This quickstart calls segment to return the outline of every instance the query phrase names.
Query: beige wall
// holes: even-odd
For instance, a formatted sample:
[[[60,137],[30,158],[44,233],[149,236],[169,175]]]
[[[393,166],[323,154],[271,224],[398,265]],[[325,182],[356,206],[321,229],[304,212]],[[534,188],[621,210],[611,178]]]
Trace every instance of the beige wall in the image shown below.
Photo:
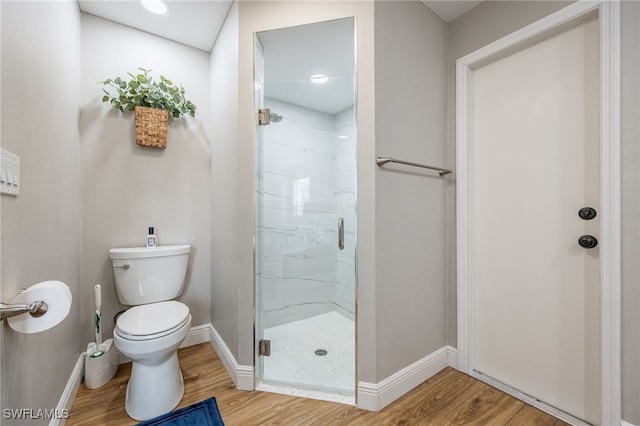
[[[10,301],[21,288],[48,279],[59,279],[69,284],[74,298],[70,316],[53,330],[35,335],[19,335],[2,323],[2,408],[53,408],[57,404],[72,369],[88,341],[92,340],[93,285],[103,284],[104,338],[111,336],[113,315],[121,308],[116,298],[108,256],[109,247],[143,245],[148,226],[155,225],[160,244],[190,243],[193,247],[185,292],[181,299],[190,306],[194,325],[210,323],[209,137],[203,119],[209,116],[208,54],[79,12],[76,2],[2,2],[2,146],[22,157],[21,195],[16,198],[2,195],[2,301]],[[145,150],[134,145],[132,118],[117,113],[101,102],[101,80],[135,70],[139,66],[149,67],[183,83],[190,98],[199,106],[199,116],[172,121],[167,150]],[[38,381],[32,379],[37,371]]]
[[[376,320],[377,382],[446,345],[445,332],[446,308],[446,190],[448,178],[442,178],[436,173],[404,166],[386,166],[384,170],[376,167],[375,179],[376,261]],[[454,166],[446,162],[447,25],[436,15],[418,1],[377,1],[375,5],[375,117],[376,155],[393,157],[443,167]]]
[[[80,13],[76,2],[2,2],[1,40],[2,72],[2,114],[1,137],[2,147],[21,157],[21,194],[17,197],[1,195],[2,265],[0,300],[8,304],[20,290],[41,281],[54,279],[64,281],[71,289],[73,301],[69,316],[53,329],[37,334],[20,334],[13,331],[4,320],[0,325],[2,358],[1,373],[2,389],[1,408],[52,409],[56,406],[85,342],[81,338],[80,318],[81,292],[80,270],[81,240],[80,217],[81,213],[80,148],[77,123],[80,73]],[[48,424],[48,419],[42,419],[28,424]]]
[[[238,92],[238,2],[233,3],[211,53],[210,64],[211,140],[211,174],[210,178],[211,204],[211,317],[214,327],[237,360],[239,352],[239,311],[237,279],[241,263],[236,261],[238,241],[236,235],[240,223],[237,219],[238,156],[238,117],[239,113]],[[251,222],[244,225],[251,227]]]
[[[622,109],[622,248],[622,418],[632,424],[640,426],[640,349],[640,165],[640,3],[636,1],[622,1]]]
[[[205,52],[87,14],[82,13],[82,78],[79,122],[82,159],[82,245],[83,333],[87,342],[92,340],[91,323],[93,308],[93,286],[99,282],[103,288],[104,339],[111,336],[114,315],[123,308],[117,298],[108,251],[115,247],[144,246],[148,226],[154,226],[159,245],[190,243],[192,247],[184,293],[179,299],[190,307],[193,326],[210,323],[210,225],[209,208],[210,200],[209,181],[210,153],[207,123],[209,119],[209,54]],[[127,77],[127,72],[136,72],[138,67],[149,68],[157,79],[162,74],[185,87],[187,97],[198,106],[196,118],[188,116],[178,119],[170,119],[167,148],[163,150],[140,147],[135,144],[133,112],[122,114],[101,101],[103,93],[100,81],[118,76]]]

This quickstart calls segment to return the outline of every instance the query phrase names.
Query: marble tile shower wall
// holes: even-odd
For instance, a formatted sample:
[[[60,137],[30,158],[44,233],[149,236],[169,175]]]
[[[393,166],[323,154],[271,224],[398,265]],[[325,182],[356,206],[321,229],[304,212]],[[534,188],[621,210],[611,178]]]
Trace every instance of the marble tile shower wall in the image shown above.
[[[355,127],[353,123],[353,110],[333,116],[265,97],[265,106],[283,117],[283,121],[264,127],[260,156],[261,160],[257,198],[259,207],[258,232],[260,255],[257,278],[262,302],[264,328],[270,327],[310,317],[334,310],[353,318],[355,294],[354,282],[355,178]],[[345,217],[345,251],[337,250],[337,217]],[[347,135],[350,139],[337,139],[338,132]],[[354,153],[347,153],[350,144]]]
[[[337,216],[344,218],[345,236],[345,246],[343,251],[337,251],[337,284],[335,288],[337,311],[355,321],[355,262],[356,198],[356,142],[355,109],[352,107],[334,116],[334,126],[337,136],[335,140],[336,148],[335,200],[337,207]]]

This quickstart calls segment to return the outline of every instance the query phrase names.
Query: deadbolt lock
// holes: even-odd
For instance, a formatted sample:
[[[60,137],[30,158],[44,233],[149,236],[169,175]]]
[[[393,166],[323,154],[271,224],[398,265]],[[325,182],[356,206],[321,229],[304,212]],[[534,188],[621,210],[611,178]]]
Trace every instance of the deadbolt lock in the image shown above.
[[[598,245],[598,241],[595,236],[589,235],[583,235],[579,238],[578,242],[581,247],[589,249],[594,248]]]
[[[584,220],[591,220],[593,219],[597,216],[597,212],[594,208],[590,207],[584,207],[580,209],[578,213],[580,218]]]

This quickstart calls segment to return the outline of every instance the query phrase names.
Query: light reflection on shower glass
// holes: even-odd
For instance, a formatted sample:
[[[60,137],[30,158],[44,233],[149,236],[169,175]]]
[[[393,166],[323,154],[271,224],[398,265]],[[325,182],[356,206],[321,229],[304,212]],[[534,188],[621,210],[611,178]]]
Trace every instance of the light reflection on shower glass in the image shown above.
[[[310,202],[310,177],[298,179],[293,183],[293,206],[295,216],[303,216],[304,212],[305,203]]]

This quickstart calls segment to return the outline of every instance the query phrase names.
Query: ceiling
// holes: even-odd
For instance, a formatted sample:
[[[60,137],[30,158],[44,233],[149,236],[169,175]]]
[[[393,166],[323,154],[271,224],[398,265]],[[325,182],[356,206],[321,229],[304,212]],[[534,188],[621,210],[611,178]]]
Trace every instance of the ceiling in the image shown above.
[[[450,22],[461,16],[482,2],[484,0],[419,0],[446,22]]]
[[[168,13],[161,15],[152,14],[146,10],[138,0],[77,0],[82,11],[91,14],[156,35],[206,51],[210,51],[230,7],[232,0],[164,0],[168,8]]]
[[[147,11],[138,0],[77,0],[82,11],[132,27],[206,51],[210,51],[221,27],[231,4],[233,0],[164,0],[170,11],[164,15],[155,15]],[[465,13],[483,0],[419,0],[441,17],[444,21],[449,22]]]
[[[347,19],[262,32],[258,35],[265,51],[265,96],[331,114],[335,114],[353,105],[354,44],[344,40],[353,40],[353,21]],[[165,15],[156,15],[147,11],[138,0],[77,0],[82,11],[208,52],[211,50],[233,0],[164,0],[169,10]],[[419,0],[448,23],[478,4],[483,0]],[[310,84],[308,78],[317,72],[330,76],[329,82],[324,85]]]

